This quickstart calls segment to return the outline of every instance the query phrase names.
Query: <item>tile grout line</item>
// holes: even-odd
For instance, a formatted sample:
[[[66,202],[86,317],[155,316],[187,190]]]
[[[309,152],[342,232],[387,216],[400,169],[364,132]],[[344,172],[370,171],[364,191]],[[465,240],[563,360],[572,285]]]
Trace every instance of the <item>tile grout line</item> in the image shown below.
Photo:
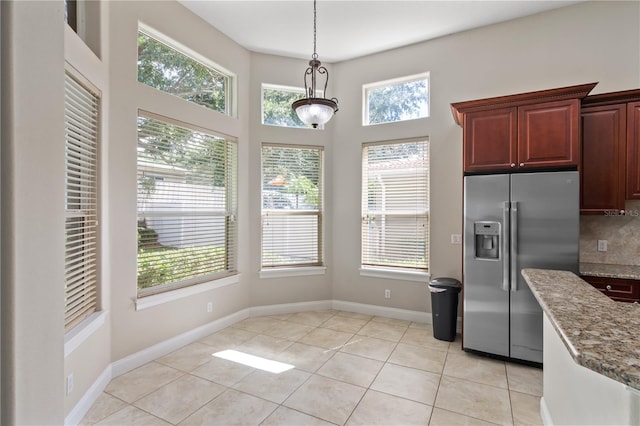
[[[442,369],[439,375],[438,385],[434,399],[431,412],[429,416],[429,419],[427,424],[430,424],[433,417],[434,410],[436,409],[436,404],[438,395],[440,391],[440,387],[442,383],[442,379],[444,375],[444,371],[449,354],[450,344],[449,347],[447,351],[446,352],[444,361],[442,365]]]
[[[376,374],[369,384],[365,389],[365,391],[360,398],[343,424],[346,425],[347,424],[355,412],[367,393],[370,391],[375,391],[371,387],[387,364],[389,359],[393,353],[396,349],[400,341],[405,334],[409,327],[407,325],[407,329],[403,333],[399,340],[395,344],[393,348],[389,353],[389,354]],[[373,320],[373,318],[362,327],[361,329],[368,324]]]
[[[330,316],[315,325],[290,321],[290,316],[286,318],[276,318],[265,316],[282,323],[288,322],[307,326],[311,329],[299,337],[292,338],[272,336],[266,333],[278,327],[278,323],[259,332],[231,325],[227,328],[239,330],[254,334],[250,339],[242,341],[245,343],[257,337],[286,341],[290,344],[285,348],[276,350],[278,354],[284,353],[295,343],[332,352],[332,354],[311,371],[296,369],[310,375],[302,382],[293,388],[279,404],[262,397],[234,388],[239,383],[259,370],[254,369],[251,373],[243,377],[230,386],[215,381],[205,377],[197,376],[192,372],[209,362],[201,363],[190,371],[187,371],[159,361],[162,357],[144,365],[154,363],[174,370],[182,374],[157,388],[140,396],[130,403],[104,390],[104,394],[125,404],[123,407],[97,421],[96,423],[103,421],[129,407],[143,412],[155,418],[172,423],[172,422],[135,405],[140,400],[177,381],[189,376],[221,386],[221,392],[198,406],[178,422],[182,422],[199,411],[222,395],[231,390],[265,401],[276,406],[260,421],[260,425],[264,423],[281,407],[324,421],[332,422],[312,414],[284,405],[290,398],[314,377],[325,378],[349,385],[365,389],[342,424],[349,422],[369,391],[378,392],[405,400],[429,406],[425,403],[394,394],[372,389],[372,386],[379,377],[384,368],[391,365],[432,374],[438,374],[438,380],[435,394],[428,419],[428,423],[432,422],[437,399],[441,392],[442,382],[445,376],[464,382],[483,385],[507,391],[512,425],[515,421],[514,407],[511,396],[511,382],[506,363],[502,362],[506,383],[506,389],[490,384],[444,374],[446,365],[450,358],[453,359],[453,352],[450,353],[452,347],[450,342],[445,351],[427,344],[417,344],[422,341],[422,333],[412,337],[415,342],[408,343],[401,340],[407,336],[413,322],[409,321],[406,326],[384,321],[376,321],[373,315],[355,331],[345,331],[337,329],[340,325],[334,325],[333,328],[323,327],[330,321],[338,318],[365,320],[361,318],[355,318],[332,311]],[[340,379],[320,374],[319,371],[331,361],[335,359],[337,353],[382,362],[380,367],[367,386],[362,386]],[[445,352],[443,363],[439,373],[409,365],[397,364],[390,360],[399,347],[400,343],[430,351]],[[377,339],[392,343],[390,350],[383,360],[365,355],[343,351],[347,342],[357,336],[364,338]],[[317,329],[329,330],[350,335],[346,342],[334,348],[328,349],[324,347],[302,342],[303,338]],[[389,340],[358,333],[371,324],[378,324],[391,327],[403,327],[404,331],[397,339]],[[445,409],[438,408],[442,410],[473,419],[485,421],[474,416]],[[200,342],[212,348],[216,348],[218,346]],[[243,345],[233,343],[234,347]],[[530,395],[525,392],[519,392],[525,395]],[[423,328],[415,327],[416,331]],[[184,349],[180,348],[173,352]],[[268,344],[265,348],[271,347]]]

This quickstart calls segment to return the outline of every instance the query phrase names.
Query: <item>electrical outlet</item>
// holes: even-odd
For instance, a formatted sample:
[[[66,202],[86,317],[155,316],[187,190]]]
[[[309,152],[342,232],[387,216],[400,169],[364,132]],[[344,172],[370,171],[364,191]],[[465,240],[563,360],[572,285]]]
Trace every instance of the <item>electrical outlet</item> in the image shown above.
[[[602,252],[606,252],[607,250],[607,240],[598,240],[597,245],[597,251]]]
[[[212,302],[208,302],[207,305],[207,312],[209,313],[213,312],[213,306]]]
[[[74,378],[73,373],[72,373],[68,375],[66,381],[66,395],[70,395],[73,390],[74,382]]]
[[[460,234],[451,234],[451,244],[462,244],[462,235]]]
[[[390,289],[385,289],[384,297],[387,299],[390,299],[391,297],[391,293]]]

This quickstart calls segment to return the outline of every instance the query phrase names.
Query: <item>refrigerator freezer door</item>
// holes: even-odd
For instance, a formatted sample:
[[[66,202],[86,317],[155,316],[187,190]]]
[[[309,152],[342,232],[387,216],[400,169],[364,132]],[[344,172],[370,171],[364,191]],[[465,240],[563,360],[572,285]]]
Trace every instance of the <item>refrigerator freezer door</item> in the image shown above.
[[[578,273],[579,217],[579,181],[578,172],[551,172],[547,173],[514,174],[511,181],[512,233],[517,242],[512,248],[512,280],[511,284],[510,355],[513,358],[542,363],[542,311],[520,272],[524,268],[562,269]]]
[[[509,175],[488,175],[486,176],[468,176],[464,178],[465,191],[464,210],[464,230],[465,234],[463,259],[464,265],[464,297],[463,306],[464,312],[463,335],[464,348],[505,356],[509,356],[509,285],[505,285],[504,276],[505,254],[504,247],[505,237],[504,208],[509,206]],[[492,234],[491,225],[497,223],[500,231],[498,238],[491,242],[493,249],[497,244],[498,256],[486,256],[490,242],[486,245],[477,243],[476,232],[483,242],[486,237],[479,229],[488,228],[487,234]],[[506,271],[508,281],[508,267]]]

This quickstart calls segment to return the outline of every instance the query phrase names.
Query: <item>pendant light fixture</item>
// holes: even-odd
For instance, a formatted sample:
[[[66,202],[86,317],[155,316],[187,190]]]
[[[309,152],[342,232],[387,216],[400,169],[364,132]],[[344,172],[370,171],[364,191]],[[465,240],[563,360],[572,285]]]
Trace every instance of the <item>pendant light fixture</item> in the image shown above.
[[[314,0],[314,25],[313,30],[314,52],[304,75],[305,89],[306,98],[297,100],[292,103],[292,107],[296,112],[302,122],[315,128],[328,122],[332,117],[334,113],[338,111],[337,98],[326,99],[325,96],[329,75],[327,70],[318,59],[316,51],[316,0]],[[318,74],[325,75],[324,89],[322,90],[321,97],[316,97],[316,86]],[[311,80],[310,85],[308,83],[308,76]]]

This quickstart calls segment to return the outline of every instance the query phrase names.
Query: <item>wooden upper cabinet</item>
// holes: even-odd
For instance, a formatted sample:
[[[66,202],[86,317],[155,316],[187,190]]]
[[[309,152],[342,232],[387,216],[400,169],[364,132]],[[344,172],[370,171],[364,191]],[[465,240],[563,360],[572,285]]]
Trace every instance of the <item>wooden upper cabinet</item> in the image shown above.
[[[581,108],[582,124],[582,157],[580,170],[581,190],[581,214],[609,213],[616,210],[618,214],[624,214],[625,200],[640,199],[640,89],[629,90],[588,96],[583,99]]]
[[[563,101],[552,102],[523,106],[518,108],[518,167],[561,167],[578,165],[579,157],[579,148],[580,134],[579,130],[580,116],[580,101],[575,99]]]
[[[640,199],[640,101],[627,103],[627,149],[626,153],[627,157],[627,188],[626,195],[627,199]]]
[[[466,115],[464,119],[463,136],[464,140],[474,141],[463,145],[464,171],[477,171],[494,170],[498,168],[507,169],[515,165],[517,144],[517,108],[505,108],[496,110],[472,112]]]
[[[577,167],[579,162],[580,122],[580,100],[586,96],[597,83],[581,85],[450,104],[454,119],[463,129],[464,173],[533,169]]]
[[[625,208],[625,190],[626,128],[627,108],[625,103],[601,106],[584,106],[581,111],[582,133],[582,146],[580,176],[580,208],[581,214],[602,214],[606,211],[621,210]]]

